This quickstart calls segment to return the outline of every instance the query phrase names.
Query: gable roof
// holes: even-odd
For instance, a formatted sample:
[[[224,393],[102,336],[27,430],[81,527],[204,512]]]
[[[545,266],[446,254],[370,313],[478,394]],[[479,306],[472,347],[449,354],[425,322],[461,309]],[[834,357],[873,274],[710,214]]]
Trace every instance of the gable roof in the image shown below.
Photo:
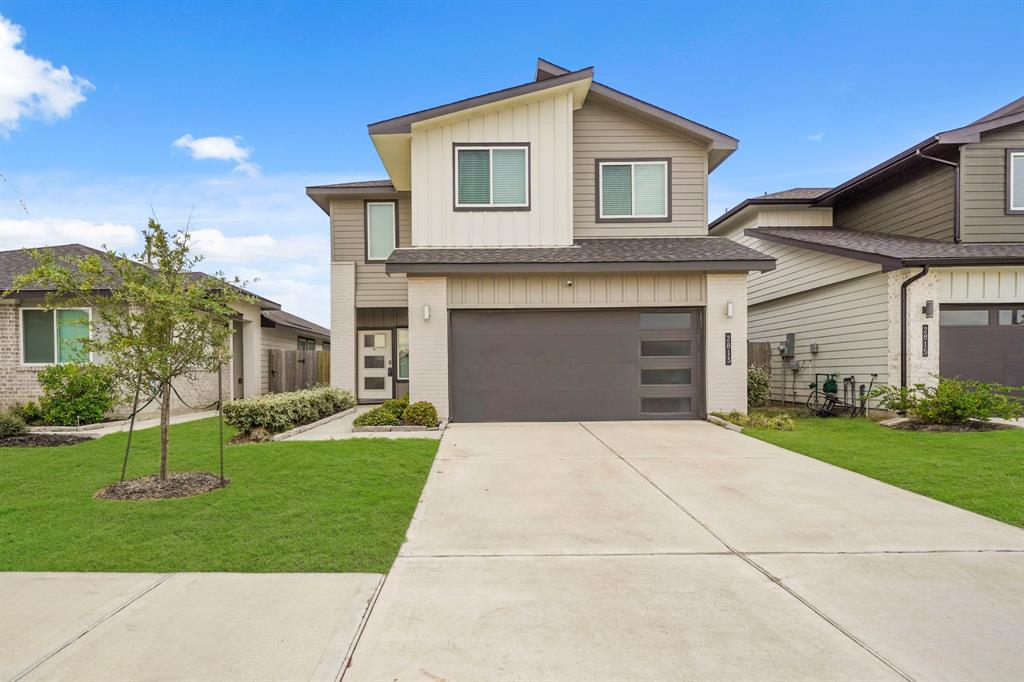
[[[330,341],[330,330],[308,320],[282,310],[268,310],[261,313],[261,326],[273,328],[278,327],[284,327],[307,333],[326,341]]]
[[[12,289],[16,277],[33,269],[37,263],[31,253],[32,249],[27,248],[0,252],[0,296],[4,292]],[[107,252],[77,243],[36,247],[48,249],[58,258],[80,258],[94,255],[106,257]],[[227,285],[243,294],[254,297],[262,309],[281,309],[279,304],[235,285],[201,272],[193,272],[189,275],[195,279],[204,278],[214,280],[219,283]],[[21,291],[33,296],[40,296],[50,290],[43,288],[26,288]],[[143,264],[131,261],[140,267],[148,267]]]
[[[590,95],[597,99],[626,109],[635,114],[647,119],[670,127],[705,140],[710,145],[709,160],[709,173],[737,149],[739,143],[737,139],[716,130],[595,81],[590,85]],[[560,77],[570,72],[566,69],[538,57],[536,76],[537,82],[544,82]]]
[[[827,192],[831,188],[793,188],[773,193],[766,193],[761,196],[748,198],[736,206],[730,209],[714,220],[709,223],[709,233],[749,206],[754,205],[784,205],[788,204],[811,205],[815,199]]]

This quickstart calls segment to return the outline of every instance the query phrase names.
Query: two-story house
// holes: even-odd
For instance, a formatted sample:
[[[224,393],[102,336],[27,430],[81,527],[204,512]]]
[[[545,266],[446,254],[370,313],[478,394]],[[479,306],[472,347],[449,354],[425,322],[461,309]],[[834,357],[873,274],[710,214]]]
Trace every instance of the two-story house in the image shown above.
[[[775,397],[802,400],[817,372],[856,376],[858,385],[877,373],[879,381],[897,385],[934,382],[940,374],[1024,386],[1024,101],[1023,97],[966,126],[936,134],[834,188],[793,189],[746,200],[711,223],[710,233],[731,238],[777,258],[777,269],[748,276],[749,339],[785,346],[787,334],[794,334],[791,352],[773,362]]]
[[[331,217],[332,384],[354,390],[361,402],[376,402],[408,391],[412,400],[433,401],[442,417],[458,421],[503,421],[700,418],[712,410],[746,409],[746,275],[774,268],[773,259],[734,241],[707,235],[707,178],[738,146],[734,138],[593,81],[593,68],[569,71],[539,59],[535,81],[372,124],[368,130],[389,177],[384,180],[309,187],[306,193]]]

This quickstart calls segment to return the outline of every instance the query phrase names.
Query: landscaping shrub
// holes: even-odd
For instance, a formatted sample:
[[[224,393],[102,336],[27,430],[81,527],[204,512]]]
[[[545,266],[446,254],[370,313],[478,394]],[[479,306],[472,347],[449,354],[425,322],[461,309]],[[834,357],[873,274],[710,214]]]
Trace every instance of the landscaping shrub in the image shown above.
[[[43,421],[43,413],[38,403],[34,401],[30,400],[23,403],[16,403],[10,407],[10,413],[20,418],[29,426],[40,425]]]
[[[353,423],[356,426],[396,426],[401,424],[401,418],[399,413],[387,408],[382,404],[363,413],[357,416]],[[396,401],[387,401],[390,402],[398,402]]]
[[[394,414],[400,419],[409,403],[409,398],[407,394],[397,399],[392,399],[386,400],[381,404],[381,408]]]
[[[711,414],[717,417],[744,428],[753,428],[783,431],[793,431],[795,427],[793,416],[787,413],[751,412],[746,414],[736,411],[727,413],[716,412]]]
[[[759,366],[755,365],[748,368],[747,377],[748,407],[761,407],[765,405],[770,397],[771,365],[765,365]]]
[[[107,365],[86,363],[68,363],[49,366],[36,375],[44,395],[40,400],[40,408],[43,422],[50,425],[72,426],[99,422],[114,405],[117,398],[114,370]]]
[[[0,413],[0,439],[24,435],[27,431],[26,423],[17,415],[8,412],[6,413]]]
[[[225,420],[243,434],[248,434],[259,427],[271,433],[283,432],[300,425],[311,423],[328,416],[349,409],[355,405],[355,400],[351,393],[340,389],[327,387],[319,387],[286,393],[274,393],[227,402],[224,406]]]
[[[434,405],[427,401],[419,401],[408,406],[403,413],[402,417],[404,424],[423,426],[430,428],[437,427],[439,422],[437,411]]]
[[[1015,419],[1024,415],[1024,399],[1014,394],[1024,390],[1022,387],[1008,387],[1000,384],[940,377],[936,386],[919,384],[909,387],[883,386],[873,391],[872,395],[879,398],[879,403],[883,408],[902,413],[908,413],[919,421],[927,424],[948,425],[964,424],[972,420],[987,421],[992,418]]]
[[[903,414],[911,410],[916,406],[919,392],[925,387],[922,383],[911,387],[888,385],[882,385],[873,390],[870,397],[877,399],[879,406],[884,409]]]

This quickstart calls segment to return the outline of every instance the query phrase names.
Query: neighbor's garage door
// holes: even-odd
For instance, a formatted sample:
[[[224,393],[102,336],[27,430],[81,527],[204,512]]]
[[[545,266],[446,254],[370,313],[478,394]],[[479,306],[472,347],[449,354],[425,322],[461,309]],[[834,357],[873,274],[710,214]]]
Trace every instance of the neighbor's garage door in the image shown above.
[[[940,374],[1016,386],[1024,385],[1024,303],[986,306],[944,305],[940,306]]]
[[[700,309],[610,310],[451,310],[450,377],[453,422],[668,419],[690,419],[702,416],[701,327]]]

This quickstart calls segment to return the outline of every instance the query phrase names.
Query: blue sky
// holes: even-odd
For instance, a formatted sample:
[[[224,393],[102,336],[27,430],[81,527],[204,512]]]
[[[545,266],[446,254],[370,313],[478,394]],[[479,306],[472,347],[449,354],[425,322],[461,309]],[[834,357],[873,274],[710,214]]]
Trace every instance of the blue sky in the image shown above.
[[[153,211],[167,227],[181,227],[189,216],[209,261],[202,267],[253,280],[251,288],[320,323],[328,322],[328,219],[303,193],[306,184],[385,177],[366,132],[369,122],[532,80],[538,55],[571,69],[595,65],[597,80],[737,137],[741,148],[710,176],[711,218],[748,196],[798,186],[833,186],[934,132],[962,125],[1024,94],[1019,48],[1024,2],[832,3],[326,3],[304,2],[223,3],[0,2],[0,174],[0,249],[32,243],[105,242],[130,250],[139,245],[136,233]]]

